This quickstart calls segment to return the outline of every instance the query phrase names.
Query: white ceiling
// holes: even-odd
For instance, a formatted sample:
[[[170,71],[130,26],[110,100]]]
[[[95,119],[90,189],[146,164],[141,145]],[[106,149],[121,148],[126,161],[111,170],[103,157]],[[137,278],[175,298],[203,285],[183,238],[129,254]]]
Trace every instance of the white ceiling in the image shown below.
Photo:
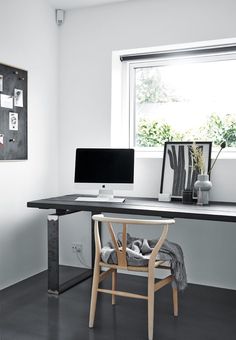
[[[86,7],[97,6],[107,4],[115,3],[120,2],[131,1],[133,0],[49,0],[50,3],[57,9],[64,9],[81,8]]]

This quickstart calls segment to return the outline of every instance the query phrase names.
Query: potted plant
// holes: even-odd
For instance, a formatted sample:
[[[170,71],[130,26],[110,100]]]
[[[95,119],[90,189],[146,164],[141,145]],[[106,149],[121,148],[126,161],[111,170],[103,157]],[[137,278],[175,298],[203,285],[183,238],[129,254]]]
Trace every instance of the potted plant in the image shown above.
[[[208,173],[210,175],[211,172],[220,154],[223,148],[224,149],[226,146],[226,141],[223,141],[220,145],[220,150],[219,150],[215,159]]]

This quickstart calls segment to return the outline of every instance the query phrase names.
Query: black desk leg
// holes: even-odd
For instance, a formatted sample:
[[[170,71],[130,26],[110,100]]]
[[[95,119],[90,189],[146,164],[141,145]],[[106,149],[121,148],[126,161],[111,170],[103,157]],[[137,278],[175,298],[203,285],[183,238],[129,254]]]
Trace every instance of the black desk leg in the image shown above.
[[[48,292],[52,294],[59,294],[59,217],[56,215],[49,215],[48,218]]]
[[[66,266],[59,265],[59,216],[67,215],[74,212],[62,211],[58,214],[48,215],[48,278],[48,293],[58,295],[62,293],[68,289],[92,276],[92,270],[87,268],[82,268]]]

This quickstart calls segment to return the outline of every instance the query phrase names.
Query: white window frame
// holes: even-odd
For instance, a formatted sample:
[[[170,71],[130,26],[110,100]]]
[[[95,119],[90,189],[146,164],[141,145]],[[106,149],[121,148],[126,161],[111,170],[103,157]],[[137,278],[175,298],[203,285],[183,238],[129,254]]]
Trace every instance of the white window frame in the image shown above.
[[[135,147],[134,143],[135,133],[134,107],[135,103],[135,98],[134,94],[135,90],[135,83],[134,79],[135,73],[135,69],[141,67],[161,66],[179,62],[193,62],[225,60],[236,59],[236,52],[216,54],[209,54],[201,56],[196,55],[192,57],[186,56],[165,58],[158,60],[154,60],[153,58],[135,61],[120,61],[121,56],[127,55],[136,53],[134,51],[118,51],[113,53],[113,72],[114,74],[114,59],[120,73],[120,96],[120,107],[116,111],[116,115],[119,114],[119,123],[114,125],[114,98],[112,98],[112,121],[111,138],[111,145],[114,146],[135,148],[137,156],[143,158],[150,158],[155,157],[162,158],[163,154],[163,147],[154,148],[142,147]],[[219,41],[215,41],[196,44],[189,44],[158,47],[160,48],[150,51],[157,53],[165,51],[171,53],[181,49],[188,48],[199,49],[203,47],[210,48],[211,46],[222,47],[236,44],[236,39],[224,39]],[[226,149],[221,153],[221,157],[226,159],[235,158],[236,148],[232,148]],[[113,74],[112,80],[113,90],[116,79]],[[123,142],[122,143],[117,139],[117,135],[121,136]],[[212,159],[215,156],[218,150],[213,150]],[[114,92],[112,89],[112,97],[114,97]],[[141,50],[136,50],[137,55]],[[146,50],[146,54],[151,52]],[[140,52],[145,53],[143,49]],[[113,134],[116,135],[114,138]],[[117,74],[117,69],[115,71]]]

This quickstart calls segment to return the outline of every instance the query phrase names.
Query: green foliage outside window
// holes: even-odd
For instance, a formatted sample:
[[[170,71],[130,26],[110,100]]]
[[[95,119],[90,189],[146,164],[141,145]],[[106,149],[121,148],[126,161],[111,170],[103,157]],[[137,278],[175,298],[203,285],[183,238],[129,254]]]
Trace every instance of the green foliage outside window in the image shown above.
[[[169,124],[165,123],[159,123],[156,121],[149,121],[145,119],[143,119],[139,121],[138,127],[137,140],[137,144],[138,146],[147,147],[156,147],[162,145],[164,145],[165,141],[166,141],[179,140],[177,141],[183,140],[183,134],[177,133]]]
[[[223,119],[219,115],[215,114],[211,114],[206,126],[201,130],[202,132],[205,130],[208,137],[208,139],[212,140],[215,145],[219,145],[223,142],[221,141],[226,141],[227,146],[230,147],[235,147],[236,145],[236,120],[234,116],[229,114],[225,115]]]
[[[144,147],[156,147],[164,145],[165,141],[176,141],[189,140],[190,131],[186,131],[186,133],[181,133],[173,129],[172,126],[166,123],[162,123],[155,120],[141,119],[138,124],[137,134],[136,138],[136,142],[137,146]],[[229,114],[222,118],[216,114],[211,114],[206,125],[205,125],[199,129],[198,138],[191,138],[197,140],[208,140],[212,141],[215,146],[220,146],[223,140],[228,147],[236,147],[236,120],[234,116]]]

